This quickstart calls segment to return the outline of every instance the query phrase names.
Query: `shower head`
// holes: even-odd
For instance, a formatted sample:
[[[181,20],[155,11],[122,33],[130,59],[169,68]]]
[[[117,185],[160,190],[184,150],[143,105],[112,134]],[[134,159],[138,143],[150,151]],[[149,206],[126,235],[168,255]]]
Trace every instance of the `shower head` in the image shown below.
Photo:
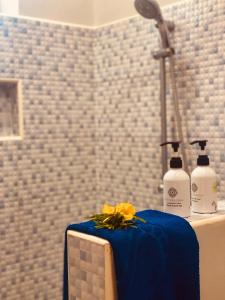
[[[163,21],[161,10],[158,4],[155,0],[135,0],[135,2],[134,4],[137,11],[137,12],[145,18],[150,19],[155,19],[158,23],[162,23]]]
[[[149,19],[153,19],[157,21],[156,27],[157,27],[159,31],[161,36],[162,46],[165,49],[169,49],[173,51],[165,52],[161,53],[161,52],[154,55],[152,56],[157,59],[166,55],[165,57],[173,55],[174,53],[173,48],[172,50],[169,36],[169,32],[172,32],[174,29],[174,23],[170,21],[165,21],[163,18],[160,7],[156,0],[135,0],[134,4],[136,9],[139,14],[145,18]]]

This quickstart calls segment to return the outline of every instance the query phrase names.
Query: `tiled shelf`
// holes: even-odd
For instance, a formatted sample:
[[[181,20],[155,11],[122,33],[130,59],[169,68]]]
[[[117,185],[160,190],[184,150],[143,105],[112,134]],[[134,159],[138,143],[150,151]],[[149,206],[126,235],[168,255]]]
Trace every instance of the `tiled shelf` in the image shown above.
[[[0,82],[0,141],[6,141],[21,140],[23,137],[23,119],[22,100],[21,81],[14,79],[2,79],[1,77]]]

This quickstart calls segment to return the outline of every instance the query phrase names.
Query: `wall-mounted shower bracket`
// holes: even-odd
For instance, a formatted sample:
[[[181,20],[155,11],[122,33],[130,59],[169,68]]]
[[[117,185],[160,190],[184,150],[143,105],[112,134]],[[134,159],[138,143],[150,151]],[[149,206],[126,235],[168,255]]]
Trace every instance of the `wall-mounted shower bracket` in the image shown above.
[[[159,60],[161,58],[166,58],[171,56],[175,54],[175,52],[174,48],[164,48],[160,50],[155,52],[152,52],[152,55],[154,59]]]

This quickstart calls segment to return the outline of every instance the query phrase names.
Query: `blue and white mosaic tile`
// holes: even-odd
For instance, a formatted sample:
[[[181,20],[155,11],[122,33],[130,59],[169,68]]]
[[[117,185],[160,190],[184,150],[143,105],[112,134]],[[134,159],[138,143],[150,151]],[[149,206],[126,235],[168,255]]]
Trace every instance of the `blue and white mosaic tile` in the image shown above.
[[[23,141],[11,142],[1,142],[0,147],[1,178],[0,183],[0,249],[1,254],[0,267],[0,299],[8,300],[61,299],[63,259],[63,249],[64,229],[68,223],[76,221],[96,210],[95,126],[95,105],[93,95],[92,73],[93,65],[93,32],[89,30],[7,17],[0,17],[0,77],[21,79],[23,83],[24,123],[25,136]]]
[[[151,57],[151,52],[158,49],[158,33],[154,26],[153,21],[145,20],[138,16],[127,20],[92,30],[9,17],[0,17],[0,78],[14,78],[23,80],[23,89],[25,137],[23,141],[7,142],[0,142],[0,164],[1,168],[0,183],[0,246],[1,256],[0,299],[9,300],[44,300],[61,299],[63,248],[63,235],[66,224],[77,221],[95,211],[102,202],[132,200],[139,210],[160,205],[161,197],[157,189],[161,182],[160,131],[159,64]],[[225,140],[225,100],[224,96],[225,86],[224,76],[225,72],[225,2],[217,0],[184,0],[163,9],[165,17],[174,21],[176,25],[172,38],[176,51],[176,76],[186,142],[199,138],[207,138],[209,142],[209,152],[212,163],[221,179],[220,190],[220,198],[225,199],[225,172],[225,158],[224,154]],[[168,134],[170,138],[175,136],[175,128],[171,94],[168,88]],[[193,169],[196,152],[188,146],[190,169]]]
[[[127,200],[132,201],[141,209],[158,206],[161,202],[161,195],[158,190],[161,180],[160,136],[159,63],[153,59],[151,53],[159,49],[159,35],[153,20],[147,20],[138,16],[128,20],[112,25],[97,29],[96,34],[97,38],[95,52],[96,57],[95,76],[97,89],[95,91],[96,108],[97,157],[98,191],[99,199],[103,202],[111,198],[115,201]],[[224,138],[224,130],[225,126],[224,109],[225,104],[224,95],[225,87],[224,82],[225,66],[224,54],[225,44],[224,40],[225,10],[225,4],[221,1],[214,0],[206,1],[187,0],[178,2],[163,9],[163,13],[166,19],[174,21],[176,26],[175,31],[171,37],[176,53],[175,58],[178,93],[183,121],[183,126],[190,170],[196,165],[197,151],[187,144],[197,138],[209,140],[209,152],[212,165],[222,180],[220,187],[220,199],[225,198],[225,188],[222,183],[224,179],[224,162],[223,149],[225,145]],[[176,138],[176,134],[173,105],[171,99],[171,90],[168,86],[168,133],[169,139]],[[169,87],[170,81],[169,75],[167,79]]]

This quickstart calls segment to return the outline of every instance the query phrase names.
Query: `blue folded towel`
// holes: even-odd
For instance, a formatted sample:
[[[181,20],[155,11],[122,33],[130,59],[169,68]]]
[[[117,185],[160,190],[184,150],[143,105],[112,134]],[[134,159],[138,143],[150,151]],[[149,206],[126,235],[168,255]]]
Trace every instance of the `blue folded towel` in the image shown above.
[[[103,238],[109,241],[113,250],[117,280],[118,300],[200,300],[199,277],[199,248],[197,239],[195,233],[190,225],[187,221],[180,217],[153,210],[147,210],[137,213],[138,216],[145,219],[148,223],[137,222],[138,228],[133,228],[122,230],[111,231],[106,229],[96,229],[92,221],[85,222],[80,224],[69,225],[67,230],[73,230]],[[64,300],[68,300],[67,248],[65,243],[64,280]]]

